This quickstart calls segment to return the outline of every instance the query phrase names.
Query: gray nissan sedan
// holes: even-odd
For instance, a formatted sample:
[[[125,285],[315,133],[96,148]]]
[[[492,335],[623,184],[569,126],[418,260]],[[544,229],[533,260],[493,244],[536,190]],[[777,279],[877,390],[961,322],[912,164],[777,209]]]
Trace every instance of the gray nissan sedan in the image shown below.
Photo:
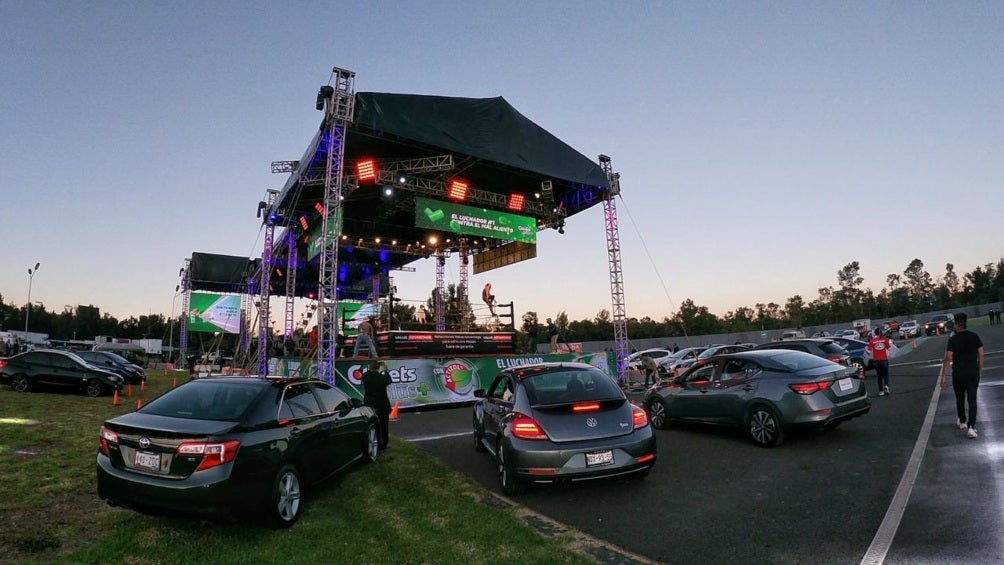
[[[543,363],[535,365],[505,369],[496,376],[489,388],[476,390],[473,418],[474,449],[480,452],[490,452],[494,457],[501,490],[508,495],[520,495],[529,484],[585,480],[619,476],[645,477],[654,464],[656,457],[656,441],[644,410],[630,403],[614,380],[594,366],[580,363]]]

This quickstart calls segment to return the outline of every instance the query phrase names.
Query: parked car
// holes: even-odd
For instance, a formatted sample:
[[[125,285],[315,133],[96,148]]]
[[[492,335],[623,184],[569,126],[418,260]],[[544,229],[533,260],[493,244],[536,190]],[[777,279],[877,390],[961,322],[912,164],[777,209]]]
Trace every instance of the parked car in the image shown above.
[[[925,335],[929,336],[934,335],[939,335],[951,332],[954,320],[954,316],[951,314],[939,314],[931,317],[925,325],[924,327]]]
[[[748,350],[753,348],[754,344],[735,344],[733,345],[718,345],[709,347],[702,352],[695,358],[683,360],[678,363],[676,367],[677,371],[681,372],[688,369],[692,366],[705,360],[715,355]]]
[[[324,381],[302,378],[241,377],[207,377],[189,381],[163,394],[136,411],[106,421],[100,430],[96,472],[98,496],[110,504],[129,507],[141,512],[195,515],[213,519],[268,515],[277,527],[291,527],[302,515],[301,489],[331,476],[359,461],[374,462],[379,454],[379,422],[375,411]]]
[[[806,337],[805,332],[801,330],[788,330],[783,332],[780,339],[785,340],[802,339]]]
[[[604,477],[632,475],[640,478],[646,476],[656,461],[656,440],[644,410],[630,403],[613,379],[591,365],[579,363],[544,363],[505,369],[494,378],[488,389],[476,389],[473,413],[473,441],[476,452],[490,452],[495,461],[500,489],[507,495],[521,495],[530,484],[594,479]]]
[[[698,347],[690,347],[681,349],[668,358],[660,362],[659,367],[659,373],[663,375],[677,375],[682,373],[681,363],[692,363],[700,353],[707,349],[706,345]]]
[[[628,368],[632,370],[641,370],[641,357],[647,354],[658,363],[658,362],[669,357],[674,353],[671,350],[662,348],[652,348],[632,353],[628,358]]]
[[[139,384],[146,380],[146,376],[145,371],[139,366],[129,362],[128,360],[114,353],[103,351],[77,351],[75,354],[89,363],[103,369],[110,370],[123,378],[126,384]]]
[[[74,389],[91,397],[97,397],[121,389],[123,379],[115,373],[92,365],[71,352],[52,349],[37,349],[0,360],[0,383],[8,384],[13,391],[24,392],[45,387]]]
[[[907,339],[914,337],[920,337],[921,333],[921,329],[919,323],[915,320],[906,320],[899,325],[900,338]]]
[[[839,330],[833,333],[832,337],[841,337],[846,338],[859,339],[860,335],[858,331],[854,329],[847,329],[843,330]]]
[[[865,371],[874,369],[874,363],[870,358],[866,361],[864,355],[868,342],[859,339],[838,337],[831,337],[830,339],[844,348],[847,352],[850,358],[849,360],[850,364],[859,374],[863,375]]]
[[[761,447],[772,447],[782,444],[787,433],[797,428],[831,429],[850,419],[866,414],[870,409],[870,402],[863,381],[855,377],[852,369],[804,352],[787,350],[754,350],[715,356],[669,382],[653,388],[645,395],[644,403],[653,427],[664,430],[675,422],[697,422],[738,427],[744,430],[750,441]]]
[[[806,338],[808,339],[791,340],[778,342],[774,342],[758,345],[755,349],[759,350],[770,349],[785,349],[806,352],[845,366],[850,366],[850,356],[845,348],[831,339],[820,339]]]

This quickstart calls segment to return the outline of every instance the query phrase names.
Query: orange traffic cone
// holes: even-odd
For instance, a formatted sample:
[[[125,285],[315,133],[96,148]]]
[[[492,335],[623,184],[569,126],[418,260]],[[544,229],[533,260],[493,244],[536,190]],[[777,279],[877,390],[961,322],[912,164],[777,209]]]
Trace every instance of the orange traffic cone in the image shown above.
[[[143,407],[143,403],[142,399],[138,399],[137,402],[136,409],[138,410]]]
[[[178,385],[177,384],[176,380],[177,381],[176,377],[174,378],[172,378],[172,388],[174,388]]]
[[[114,392],[113,397],[113,405],[116,406],[120,405],[119,394],[117,388]]]
[[[145,379],[141,381],[141,385],[140,390],[143,391],[145,390]]]
[[[394,421],[398,420],[399,401],[396,401],[390,413],[389,418],[390,421]]]
[[[131,397],[132,395],[132,390],[131,383],[129,384],[127,384],[127,390],[126,395],[127,397]]]
[[[913,341],[912,344],[912,349],[916,349],[917,348],[917,344],[916,341]]]

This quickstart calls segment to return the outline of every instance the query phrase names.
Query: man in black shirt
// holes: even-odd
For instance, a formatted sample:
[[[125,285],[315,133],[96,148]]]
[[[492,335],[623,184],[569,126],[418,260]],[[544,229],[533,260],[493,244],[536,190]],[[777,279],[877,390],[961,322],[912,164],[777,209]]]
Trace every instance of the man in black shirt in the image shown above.
[[[387,389],[392,383],[391,377],[387,370],[386,365],[377,361],[370,361],[368,370],[363,373],[361,380],[364,387],[364,394],[363,403],[376,411],[379,417],[381,438],[379,448],[382,450],[387,448],[389,443],[389,419],[391,407]],[[379,371],[382,365],[384,371]]]
[[[949,338],[941,372],[941,386],[945,388],[949,365],[952,371],[952,384],[956,399],[958,418],[957,424],[959,428],[966,431],[966,438],[977,439],[977,431],[975,427],[977,410],[977,391],[984,364],[984,351],[983,344],[978,334],[967,330],[967,314],[957,312],[954,316],[953,328],[955,333]],[[966,409],[968,403],[968,418]]]

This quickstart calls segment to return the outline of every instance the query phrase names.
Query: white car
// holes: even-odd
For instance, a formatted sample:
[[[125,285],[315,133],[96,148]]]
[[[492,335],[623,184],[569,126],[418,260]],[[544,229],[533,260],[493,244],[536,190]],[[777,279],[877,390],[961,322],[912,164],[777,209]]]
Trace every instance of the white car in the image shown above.
[[[670,357],[663,360],[659,363],[659,372],[663,374],[667,374],[675,376],[681,373],[683,368],[680,366],[686,362],[692,363],[707,347],[690,347],[681,349]]]
[[[832,337],[840,337],[854,339],[859,339],[860,337],[858,331],[853,329],[847,329],[843,330],[839,330],[835,332]]]
[[[657,364],[673,355],[672,351],[664,348],[652,348],[632,353],[628,358],[628,370],[641,370],[641,357],[646,354],[648,355],[657,362]]]
[[[914,320],[908,320],[901,323],[898,330],[902,339],[907,339],[913,337],[920,337],[921,333],[921,328],[918,322]]]

